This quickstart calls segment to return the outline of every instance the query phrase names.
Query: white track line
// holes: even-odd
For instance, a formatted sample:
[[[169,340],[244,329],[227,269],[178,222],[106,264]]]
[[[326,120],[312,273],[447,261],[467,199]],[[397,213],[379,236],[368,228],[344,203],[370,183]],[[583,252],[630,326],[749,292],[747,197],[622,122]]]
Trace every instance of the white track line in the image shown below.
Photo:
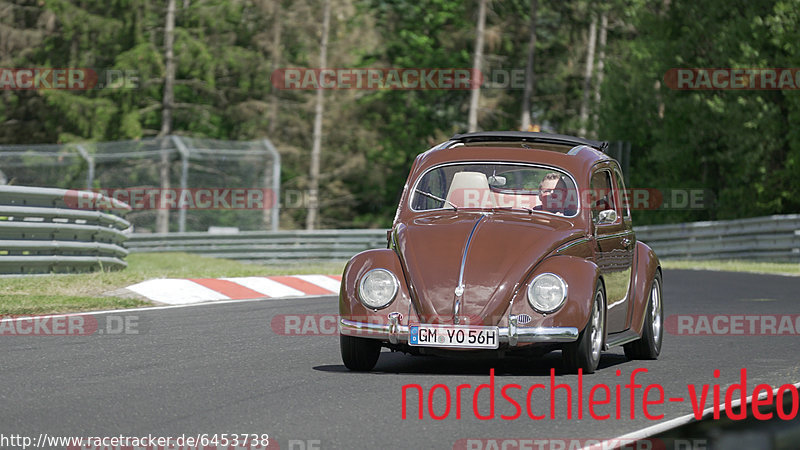
[[[196,303],[202,301],[229,300],[230,298],[218,292],[187,279],[154,279],[138,283],[127,287],[127,289],[155,301],[170,304],[181,304]]]
[[[686,415],[655,424],[653,425],[591,446],[585,447],[581,450],[589,450],[606,449],[613,450],[625,445],[629,445],[631,441],[644,439],[679,426],[698,421],[695,417],[694,412]],[[701,420],[706,418],[706,416],[713,413],[714,405],[703,410]],[[742,403],[741,398],[731,402],[732,408],[737,407]],[[719,405],[720,414],[720,418],[723,417],[722,413],[725,409],[725,403]],[[776,394],[780,387],[773,389],[773,398],[777,404]],[[767,397],[767,392],[761,392],[757,399],[762,399]],[[752,395],[746,398],[745,403],[751,405]],[[800,389],[800,382],[793,384],[796,388]]]

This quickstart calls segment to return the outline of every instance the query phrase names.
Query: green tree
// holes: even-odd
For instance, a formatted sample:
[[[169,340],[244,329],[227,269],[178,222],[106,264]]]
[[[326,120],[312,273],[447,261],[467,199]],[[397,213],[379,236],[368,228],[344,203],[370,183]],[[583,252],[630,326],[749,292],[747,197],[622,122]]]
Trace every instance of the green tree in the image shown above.
[[[798,63],[798,52],[789,43],[797,28],[796,2],[751,1],[719,1],[697,2],[683,0],[672,2],[667,11],[643,6],[634,17],[635,24],[628,38],[619,40],[603,90],[601,137],[632,142],[634,148],[632,178],[633,186],[669,189],[704,188],[714,193],[715,204],[704,209],[637,212],[637,223],[737,218],[798,211],[797,184],[797,135],[792,133],[797,120],[797,97],[794,91],[675,91],[666,86],[662,79],[669,69],[684,67],[713,68],[792,67]]]

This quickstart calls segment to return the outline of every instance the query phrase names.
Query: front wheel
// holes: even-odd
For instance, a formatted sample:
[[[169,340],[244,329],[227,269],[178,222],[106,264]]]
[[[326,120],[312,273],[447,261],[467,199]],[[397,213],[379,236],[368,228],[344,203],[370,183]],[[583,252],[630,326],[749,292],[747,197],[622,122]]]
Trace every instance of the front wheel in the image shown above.
[[[345,366],[352,371],[369,371],[373,369],[377,362],[380,355],[381,348],[380,341],[372,339],[342,335],[340,335],[340,346],[341,356]]]
[[[598,281],[593,299],[591,316],[589,322],[580,335],[577,341],[566,345],[562,351],[563,360],[568,371],[573,372],[577,372],[580,368],[586,374],[594,373],[598,366],[604,341],[605,315],[605,294],[603,288],[602,283]]]
[[[624,345],[624,351],[627,358],[632,360],[637,359],[657,359],[660,353],[663,337],[663,307],[661,287],[661,274],[657,272],[653,280],[643,326],[641,338],[633,342]]]

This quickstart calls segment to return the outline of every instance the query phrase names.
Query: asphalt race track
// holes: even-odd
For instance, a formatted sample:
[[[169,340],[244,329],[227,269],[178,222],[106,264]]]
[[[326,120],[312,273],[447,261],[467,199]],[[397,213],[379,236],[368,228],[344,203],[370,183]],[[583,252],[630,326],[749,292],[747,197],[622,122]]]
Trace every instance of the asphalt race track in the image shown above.
[[[524,410],[526,389],[540,382],[549,390],[534,391],[534,414],[549,412],[550,366],[556,369],[556,382],[572,386],[574,415],[577,411],[578,376],[562,374],[560,356],[557,352],[538,359],[466,360],[411,356],[384,351],[374,373],[351,373],[342,366],[337,335],[286,336],[271,330],[274,315],[336,314],[337,298],[269,300],[120,313],[136,316],[138,334],[76,336],[72,337],[1,336],[0,433],[37,436],[41,433],[68,436],[176,436],[218,433],[268,433],[275,448],[368,448],[451,449],[460,438],[522,438],[527,439],[612,438],[655,424],[642,415],[642,388],[637,391],[634,420],[630,420],[630,393],[622,387],[621,420],[609,404],[595,410],[612,415],[607,421],[590,418],[584,399],[584,419],[567,419],[564,388],[556,395],[555,419],[531,420]],[[604,353],[598,373],[584,376],[584,398],[593,385],[626,385],[634,368],[647,368],[635,378],[640,385],[661,384],[667,397],[685,397],[685,401],[652,406],[649,411],[672,419],[692,412],[687,386],[717,382],[724,388],[739,381],[740,369],[747,368],[748,390],[760,382],[776,386],[800,381],[800,336],[680,336],[667,332],[661,356],[657,361],[627,361],[620,347]],[[665,315],[716,314],[800,314],[799,277],[673,270],[664,272]],[[427,409],[428,392],[433,385],[446,384],[454,397],[459,384],[471,384],[461,404],[462,419],[455,419],[455,403],[446,420],[432,420]],[[476,385],[489,382],[489,368],[496,368],[496,418],[478,421],[471,409]],[[426,404],[423,421],[417,418],[416,394],[409,398],[410,418],[401,419],[401,385],[417,383],[424,387]],[[501,386],[516,383],[525,391],[508,391],[524,408],[518,420],[501,420],[500,414],[514,414],[514,407],[500,396]],[[433,404],[436,415],[445,413],[444,388],[438,388]],[[477,396],[481,414],[489,413],[488,393]],[[714,369],[721,371],[718,380],[712,376]],[[101,328],[105,319],[98,314]]]

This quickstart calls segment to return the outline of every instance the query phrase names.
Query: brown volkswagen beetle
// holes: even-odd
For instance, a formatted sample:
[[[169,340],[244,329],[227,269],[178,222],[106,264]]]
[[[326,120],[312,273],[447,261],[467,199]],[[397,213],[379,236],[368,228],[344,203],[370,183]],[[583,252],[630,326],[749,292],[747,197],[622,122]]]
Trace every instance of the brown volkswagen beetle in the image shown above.
[[[465,351],[522,352],[541,354],[560,348],[568,371],[595,372],[602,351],[621,344],[630,359],[654,359],[659,355],[663,336],[662,276],[659,261],[652,249],[635,238],[620,165],[604,153],[607,143],[561,135],[511,131],[459,134],[419,155],[411,168],[388,239],[388,248],[364,251],[351,258],[344,271],[339,302],[341,355],[346,368],[362,372],[374,368],[382,347],[414,354],[452,354]]]

